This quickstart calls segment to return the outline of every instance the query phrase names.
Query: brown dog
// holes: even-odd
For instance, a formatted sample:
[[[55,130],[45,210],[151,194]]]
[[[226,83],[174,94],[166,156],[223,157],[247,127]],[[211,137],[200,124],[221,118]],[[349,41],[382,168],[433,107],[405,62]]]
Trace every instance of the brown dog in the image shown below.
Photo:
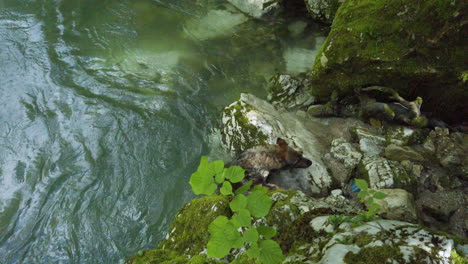
[[[278,170],[293,168],[308,168],[312,163],[311,161],[303,157],[301,151],[290,148],[284,139],[278,138],[276,146],[271,144],[255,146],[246,150],[234,161],[226,165],[226,167],[236,165],[246,169],[246,175],[245,180],[253,180],[254,184],[269,186],[266,181],[271,172]]]

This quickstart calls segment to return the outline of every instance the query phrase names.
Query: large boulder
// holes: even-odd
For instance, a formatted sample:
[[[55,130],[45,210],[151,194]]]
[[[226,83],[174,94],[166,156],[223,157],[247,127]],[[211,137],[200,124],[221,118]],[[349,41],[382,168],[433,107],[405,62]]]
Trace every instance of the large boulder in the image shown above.
[[[412,100],[419,96],[423,98],[422,110],[432,112],[434,116],[439,116],[449,121],[461,121],[467,115],[466,100],[466,87],[467,75],[465,63],[468,59],[466,49],[467,24],[464,16],[467,12],[468,2],[461,0],[448,1],[440,0],[418,1],[382,0],[346,0],[337,11],[331,30],[316,59],[311,74],[313,95],[323,102],[328,101],[334,91],[340,97],[354,94],[356,88],[374,85],[381,85],[394,88],[402,97]]]
[[[224,109],[222,123],[222,131],[223,141],[228,149],[237,154],[255,145],[268,144],[275,144],[278,137],[284,138],[288,144],[302,150],[304,157],[312,161],[312,165],[306,169],[295,169],[282,171],[272,177],[273,182],[281,187],[300,190],[310,195],[322,196],[327,195],[329,190],[337,183],[330,174],[322,157],[329,152],[332,140],[339,137],[350,138],[348,127],[359,126],[366,126],[361,122],[354,119],[343,119],[335,118],[325,119],[305,118],[305,113],[300,111],[294,112],[279,111],[273,105],[250,94],[241,94],[241,98]],[[353,157],[352,163],[357,163],[353,160],[359,157]],[[353,156],[359,156],[358,152],[353,154]],[[353,164],[349,164],[350,169]]]
[[[311,17],[315,20],[318,21],[328,24],[332,24],[335,14],[339,7],[343,2],[345,0],[305,0],[306,5]]]
[[[282,178],[293,178],[299,182],[297,187],[309,194],[322,195],[326,195],[329,189],[332,185],[332,179],[322,159],[322,155],[327,152],[327,144],[319,140],[314,133],[314,129],[307,124],[304,118],[288,112],[279,112],[269,103],[254,96],[249,94],[241,94],[241,98],[224,109],[223,118],[223,139],[229,149],[237,153],[256,145],[267,144],[275,144],[277,137],[285,138],[289,145],[303,150],[304,157],[312,161],[312,165],[306,169],[295,169],[293,176],[287,171],[282,171]]]
[[[350,201],[340,195],[334,195],[324,198],[310,198],[300,192],[292,191],[276,191],[268,193],[274,202],[268,215],[255,221],[254,226],[266,224],[276,229],[278,234],[271,239],[279,243],[286,258],[283,263],[366,263],[450,263],[450,253],[456,252],[454,241],[446,236],[428,231],[420,226],[404,222],[388,220],[381,220],[368,222],[360,226],[353,225],[345,219],[349,216],[362,211],[353,206]],[[190,264],[208,264],[233,263],[231,264],[260,263],[247,257],[245,247],[238,250],[232,250],[228,256],[220,260],[209,258],[206,254],[206,246],[209,238],[208,225],[217,215],[231,216],[227,199],[221,196],[214,195],[204,197],[194,200],[181,208],[170,228],[167,236],[159,245],[157,249],[141,251],[128,260],[128,264],[158,263],[165,264],[181,263]]]

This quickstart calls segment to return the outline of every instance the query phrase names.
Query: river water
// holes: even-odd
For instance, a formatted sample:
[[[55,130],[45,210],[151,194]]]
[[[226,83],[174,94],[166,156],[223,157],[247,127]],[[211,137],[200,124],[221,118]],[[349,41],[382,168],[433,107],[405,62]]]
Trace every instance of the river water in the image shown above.
[[[188,181],[191,173],[196,169],[200,156],[209,153],[214,146],[209,144],[209,137],[218,125],[222,108],[239,97],[240,92],[249,92],[265,98],[268,78],[277,71],[296,73],[309,69],[324,36],[314,26],[295,19],[264,22],[250,20],[223,1],[167,0],[163,1],[135,0],[73,0],[0,0],[0,263],[120,263],[141,249],[154,247],[163,238],[178,208],[193,197]]]

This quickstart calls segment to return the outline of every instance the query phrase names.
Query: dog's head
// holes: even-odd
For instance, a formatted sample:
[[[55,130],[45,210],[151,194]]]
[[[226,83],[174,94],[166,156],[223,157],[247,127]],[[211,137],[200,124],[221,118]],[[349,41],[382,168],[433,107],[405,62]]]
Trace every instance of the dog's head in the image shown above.
[[[281,138],[277,138],[277,151],[278,155],[282,161],[283,160],[286,164],[286,168],[308,168],[312,163],[311,161],[303,157],[303,155],[302,151],[293,149],[294,148],[289,147],[285,140]]]

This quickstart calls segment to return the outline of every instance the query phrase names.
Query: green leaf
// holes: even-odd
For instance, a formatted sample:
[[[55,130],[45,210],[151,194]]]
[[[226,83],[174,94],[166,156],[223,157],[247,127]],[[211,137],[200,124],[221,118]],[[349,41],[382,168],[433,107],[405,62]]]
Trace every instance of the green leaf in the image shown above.
[[[248,182],[239,188],[235,191],[235,194],[242,194],[248,191],[253,183],[253,180],[249,180]]]
[[[376,203],[372,203],[368,208],[368,210],[373,212],[376,213],[380,211],[380,205]]]
[[[387,197],[387,195],[381,192],[377,192],[372,196],[376,199],[383,199]]]
[[[247,198],[242,194],[238,195],[236,195],[232,201],[230,203],[230,207],[233,212],[239,212],[240,210],[245,208],[247,204]]]
[[[263,217],[267,215],[272,205],[272,201],[270,197],[265,193],[262,191],[254,191],[249,194],[249,195],[247,199],[247,208],[250,212],[252,216],[259,218]]]
[[[358,188],[362,190],[360,191],[366,191],[368,188],[368,184],[365,180],[359,179],[355,179],[355,183]]]
[[[260,242],[259,247],[260,252],[259,259],[266,264],[276,264],[281,263],[284,259],[284,257],[282,251],[280,247],[275,241],[271,240],[265,240]]]
[[[212,176],[208,178],[206,174],[201,174],[203,173],[198,171],[192,174],[189,182],[192,187],[193,192],[198,195],[200,194],[204,194],[209,195],[213,194],[217,188],[217,186],[214,182]]]
[[[357,197],[363,199],[361,198],[365,198],[367,196],[367,192],[363,191],[362,191],[358,193]]]
[[[366,201],[366,205],[373,205],[374,203],[374,199],[371,197],[369,197]]]
[[[260,185],[256,185],[252,190],[252,192],[258,192],[265,193],[265,195],[268,191],[268,189]]]
[[[269,239],[275,236],[277,232],[275,229],[267,226],[258,226],[257,229],[260,235],[262,235],[264,238]]]
[[[252,227],[248,229],[244,232],[244,234],[243,238],[245,243],[248,243],[257,242],[259,237],[259,234],[256,228]]]
[[[224,162],[221,160],[216,160],[218,161],[214,161],[211,163],[210,164],[212,167],[215,174],[222,174],[224,170]]]
[[[242,167],[238,166],[232,166],[224,170],[224,174],[223,172],[225,178],[230,180],[233,183],[241,182],[245,175],[245,171]]]
[[[201,159],[200,164],[196,172],[191,175],[189,183],[192,187],[193,192],[198,195],[203,194],[209,195],[214,193],[217,188],[217,186],[214,182],[213,176],[215,175],[213,168],[213,166],[208,163],[208,159],[206,156],[202,156]]]
[[[225,257],[230,251],[231,250],[231,246],[230,245],[226,243],[226,241],[223,236],[219,235],[217,236],[212,236],[210,240],[208,241],[207,246],[207,252],[208,256],[212,257],[221,258]]]
[[[233,219],[236,219],[240,225],[240,226],[249,227],[251,226],[251,222],[252,220],[251,215],[249,211],[245,209],[241,209],[237,214],[233,216]]]
[[[258,244],[259,243],[252,243],[251,247],[247,250],[247,256],[249,256],[251,258],[258,258],[260,255],[260,250]]]
[[[220,173],[215,175],[215,179],[216,183],[220,184],[224,182],[225,181],[224,174],[225,173]]]
[[[229,221],[229,219],[225,216],[218,216],[217,218],[210,223],[208,227],[208,231],[212,234],[222,232],[224,231],[226,225],[228,225]]]
[[[219,216],[209,225],[208,229],[211,235],[207,245],[208,253],[209,257],[214,257],[221,258],[227,255],[232,248],[241,248],[243,245],[243,238],[233,223],[227,217],[223,216]]]
[[[224,182],[221,188],[220,189],[221,194],[225,195],[228,196],[226,195],[231,195],[233,194],[232,189],[232,185],[228,181],[224,181]]]

